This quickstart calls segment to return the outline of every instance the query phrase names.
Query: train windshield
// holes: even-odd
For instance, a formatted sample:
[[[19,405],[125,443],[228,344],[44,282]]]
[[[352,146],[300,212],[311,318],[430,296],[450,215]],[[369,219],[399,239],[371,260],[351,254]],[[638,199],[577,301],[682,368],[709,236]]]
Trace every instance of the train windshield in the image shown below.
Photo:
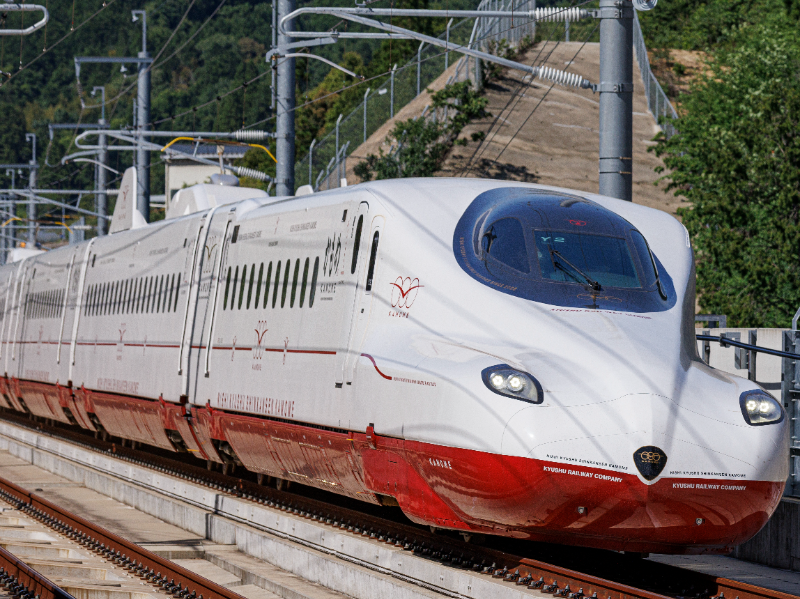
[[[493,189],[478,196],[459,220],[454,233],[453,248],[456,259],[467,274],[481,283],[501,292],[538,302],[559,306],[639,312],[668,310],[677,299],[670,277],[651,250],[642,234],[629,222],[616,213],[586,198],[549,191],[518,187]]]
[[[534,236],[538,260],[543,278],[555,281],[585,283],[587,278],[598,283],[601,287],[642,288],[629,247],[625,239],[605,236],[546,230],[534,230]]]

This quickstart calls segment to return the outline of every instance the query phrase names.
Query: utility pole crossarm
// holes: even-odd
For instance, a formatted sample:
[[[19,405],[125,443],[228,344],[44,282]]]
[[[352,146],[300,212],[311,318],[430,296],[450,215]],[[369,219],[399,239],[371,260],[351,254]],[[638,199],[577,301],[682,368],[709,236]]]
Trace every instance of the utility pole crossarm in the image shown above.
[[[49,20],[49,13],[46,7],[40,5],[12,3],[2,3],[0,6],[0,12],[4,13],[11,12],[36,12],[41,11],[44,17],[39,21],[28,27],[23,29],[0,29],[0,36],[11,36],[15,35],[22,36],[26,36],[31,34],[45,26]]]
[[[153,62],[153,58],[149,57],[74,57],[76,76],[79,80],[80,76],[80,66],[82,63],[129,64],[149,64]]]

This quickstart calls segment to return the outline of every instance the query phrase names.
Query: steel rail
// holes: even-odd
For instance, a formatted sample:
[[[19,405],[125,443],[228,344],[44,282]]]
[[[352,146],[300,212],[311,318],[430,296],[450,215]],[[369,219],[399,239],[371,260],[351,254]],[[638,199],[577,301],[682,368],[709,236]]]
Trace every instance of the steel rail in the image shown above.
[[[206,599],[244,599],[239,595],[227,588],[212,582],[115,534],[79,516],[72,513],[37,495],[28,491],[8,480],[0,477],[0,497],[17,504],[17,508],[55,530],[125,568],[132,573],[169,592],[186,599],[195,599],[200,596]],[[69,599],[63,596],[54,599]]]
[[[21,597],[26,595],[30,599],[75,599],[74,597],[26,564],[20,559],[2,547],[0,547],[0,584],[6,587],[13,596]]]
[[[729,345],[775,356],[795,360],[800,360],[800,354],[781,351],[745,343],[721,336],[701,335],[696,335],[696,339],[700,341],[712,341],[720,343],[722,347]]]

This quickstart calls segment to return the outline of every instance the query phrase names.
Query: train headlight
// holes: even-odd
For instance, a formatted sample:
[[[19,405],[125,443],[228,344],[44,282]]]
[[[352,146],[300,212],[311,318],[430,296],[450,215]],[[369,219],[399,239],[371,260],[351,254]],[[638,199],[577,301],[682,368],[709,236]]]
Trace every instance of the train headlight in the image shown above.
[[[754,426],[777,423],[782,421],[784,417],[784,411],[779,402],[770,395],[761,390],[752,390],[741,393],[740,400],[740,404],[743,415],[747,423]]]
[[[513,368],[505,364],[501,364],[482,370],[482,379],[487,388],[495,393],[530,403],[538,404],[543,402],[543,390],[539,382],[529,374]]]

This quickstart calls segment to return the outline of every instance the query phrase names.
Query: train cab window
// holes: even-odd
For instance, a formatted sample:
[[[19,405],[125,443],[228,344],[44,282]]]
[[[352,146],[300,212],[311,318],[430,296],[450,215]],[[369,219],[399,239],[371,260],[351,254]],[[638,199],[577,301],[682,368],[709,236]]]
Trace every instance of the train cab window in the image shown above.
[[[245,286],[247,277],[247,267],[245,264],[242,268],[242,274],[241,285],[239,290],[238,309],[241,309],[243,304]]]
[[[374,233],[370,254],[365,291],[370,292],[372,289],[374,272],[377,254],[379,239],[379,230]]]
[[[479,194],[459,219],[453,237],[453,250],[456,261],[468,276],[500,293],[543,304],[573,308],[636,312],[660,312],[672,308],[677,300],[673,281],[636,226],[618,213],[597,201],[575,195],[546,190],[518,187],[498,187]]]
[[[315,260],[312,277],[311,286],[309,297],[309,308],[312,308],[314,303],[316,287],[317,280],[319,267],[319,257],[316,257]]]
[[[515,218],[502,218],[491,224],[486,230],[481,239],[481,247],[484,253],[501,263],[520,272],[529,273],[530,269],[522,224]]]
[[[248,291],[247,296],[246,309],[250,309],[254,280],[255,268],[255,264],[252,263],[250,271],[250,279],[248,285]]]
[[[272,298],[272,306],[273,310],[276,306],[276,303],[278,294],[280,277],[281,269],[281,261],[278,261],[276,266],[274,287],[272,293],[273,293]],[[287,267],[288,269],[288,262]]]
[[[290,308],[293,308],[295,302],[297,287],[299,272],[300,261],[298,258],[295,262],[290,299]]]
[[[575,282],[586,285],[588,278],[602,286],[625,288],[637,288],[641,287],[629,248],[625,240],[621,238],[598,235],[544,230],[536,230],[534,233],[539,263],[543,278],[561,282]]]
[[[226,283],[224,295],[223,310],[227,310],[231,281],[232,269],[229,265],[226,279]]]
[[[309,258],[305,258],[304,267],[301,288],[299,302],[299,307],[302,308],[303,306],[306,293],[308,277],[309,265]]]
[[[286,264],[284,268],[284,279],[282,288],[281,299],[281,309],[285,306],[291,267],[291,260],[287,260]]]
[[[360,214],[356,229],[351,266],[351,274],[354,274],[356,269],[357,264],[361,238],[363,223],[363,215]]]
[[[264,289],[263,308],[267,308],[269,291],[271,281],[272,271],[272,262],[270,261],[268,266],[266,279]]]
[[[263,261],[260,265],[257,282],[255,287],[255,291],[254,306],[253,304],[254,309],[258,309],[260,295],[261,289],[261,285],[263,277],[264,266]]]

